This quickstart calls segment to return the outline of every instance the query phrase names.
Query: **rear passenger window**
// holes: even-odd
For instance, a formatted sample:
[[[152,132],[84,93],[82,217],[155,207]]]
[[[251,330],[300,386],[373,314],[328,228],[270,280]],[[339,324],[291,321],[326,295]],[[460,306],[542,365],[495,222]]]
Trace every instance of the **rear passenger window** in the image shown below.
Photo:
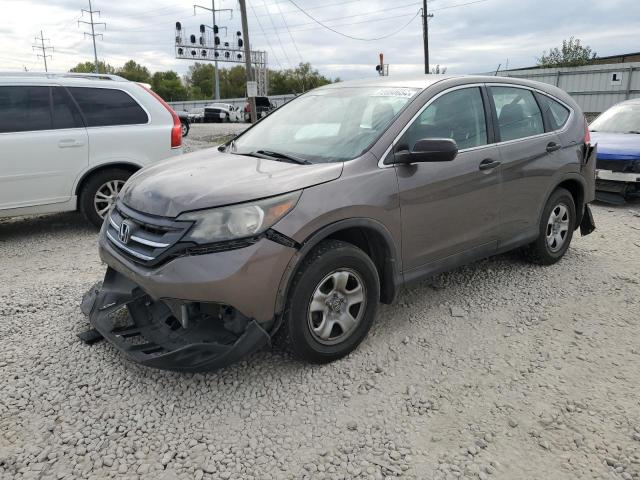
[[[62,87],[53,87],[53,129],[62,129],[84,127],[83,123],[79,113],[68,93]]]
[[[46,130],[53,128],[52,127],[49,90],[49,86],[0,86],[0,133]]]
[[[558,102],[545,95],[539,95],[538,97],[541,103],[541,106],[543,110],[548,116],[549,121],[552,122],[550,126],[552,130],[557,130],[562,128],[568,120],[570,113],[568,109]]]
[[[405,133],[401,141],[406,142],[409,149],[412,150],[418,140],[431,138],[447,138],[452,139],[457,143],[459,150],[481,146],[487,144],[487,133],[483,102],[479,87],[471,87],[453,91],[445,94],[433,101],[418,117]]]
[[[495,105],[498,121],[501,141],[506,141],[518,139],[536,135],[544,133],[544,126],[541,112],[536,101],[532,91],[520,88],[504,87],[491,87],[490,89]]]
[[[129,95],[123,91],[117,89],[99,88],[90,88],[72,87],[68,89],[80,107],[88,127],[143,124],[147,123],[149,119],[146,113],[138,103]]]

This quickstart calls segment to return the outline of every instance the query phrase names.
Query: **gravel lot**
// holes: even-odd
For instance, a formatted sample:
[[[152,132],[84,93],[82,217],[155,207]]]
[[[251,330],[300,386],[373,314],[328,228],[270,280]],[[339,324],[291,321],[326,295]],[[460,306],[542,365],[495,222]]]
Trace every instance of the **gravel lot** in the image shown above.
[[[372,332],[355,354],[328,366],[306,366],[277,351],[265,351],[224,370],[207,374],[178,374],[152,370],[129,363],[105,342],[88,347],[74,336],[87,326],[78,304],[84,291],[104,274],[96,252],[96,235],[76,213],[0,221],[0,478],[277,479],[281,478],[534,479],[640,479],[640,203],[621,207],[595,206],[597,232],[586,238],[577,237],[563,262],[548,268],[530,266],[511,253],[439,276],[405,291],[394,306],[382,306]],[[219,132],[217,127],[195,125],[189,144]]]

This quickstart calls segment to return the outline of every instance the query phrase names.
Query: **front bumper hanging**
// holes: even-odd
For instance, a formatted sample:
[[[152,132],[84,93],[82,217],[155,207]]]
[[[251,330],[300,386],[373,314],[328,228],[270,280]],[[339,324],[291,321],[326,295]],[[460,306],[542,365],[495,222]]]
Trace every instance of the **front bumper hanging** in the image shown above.
[[[108,268],[103,283],[94,287],[83,297],[81,309],[89,318],[91,325],[106,339],[133,361],[148,366],[161,369],[190,372],[212,370],[226,366],[258,350],[270,342],[270,336],[256,321],[244,318],[224,319],[212,315],[192,302],[181,302],[177,300],[154,300],[133,282],[112,268]],[[180,311],[185,317],[180,319]]]

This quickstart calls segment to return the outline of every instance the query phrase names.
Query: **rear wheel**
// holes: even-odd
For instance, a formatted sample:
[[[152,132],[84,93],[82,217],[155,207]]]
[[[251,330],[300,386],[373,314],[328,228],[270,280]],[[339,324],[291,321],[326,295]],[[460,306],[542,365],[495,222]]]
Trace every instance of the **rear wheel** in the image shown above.
[[[533,263],[544,265],[554,264],[562,258],[568,249],[575,229],[576,221],[576,210],[573,198],[569,191],[563,188],[558,188],[551,195],[544,209],[539,228],[539,238],[523,249],[525,258]]]
[[[181,122],[181,129],[182,137],[186,137],[188,134],[190,129],[190,125],[186,122]]]
[[[98,228],[101,226],[105,216],[115,202],[118,194],[132,173],[124,169],[114,168],[97,172],[87,179],[81,190],[79,200],[79,206],[81,211],[87,220]]]
[[[371,260],[363,251],[348,243],[334,240],[328,240],[321,243],[309,254],[293,279],[285,309],[282,329],[278,334],[280,343],[302,360],[315,363],[326,363],[342,357],[354,350],[365,337],[373,324],[379,299],[379,280],[376,268]]]

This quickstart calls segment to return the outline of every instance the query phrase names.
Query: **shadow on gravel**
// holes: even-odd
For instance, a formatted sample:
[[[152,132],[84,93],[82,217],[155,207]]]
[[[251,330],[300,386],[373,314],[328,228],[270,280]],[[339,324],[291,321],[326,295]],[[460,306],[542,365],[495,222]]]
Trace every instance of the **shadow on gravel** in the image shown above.
[[[0,241],[15,239],[37,235],[57,233],[69,233],[73,232],[82,233],[92,233],[97,234],[97,230],[91,226],[79,212],[67,212],[63,213],[0,219]]]

